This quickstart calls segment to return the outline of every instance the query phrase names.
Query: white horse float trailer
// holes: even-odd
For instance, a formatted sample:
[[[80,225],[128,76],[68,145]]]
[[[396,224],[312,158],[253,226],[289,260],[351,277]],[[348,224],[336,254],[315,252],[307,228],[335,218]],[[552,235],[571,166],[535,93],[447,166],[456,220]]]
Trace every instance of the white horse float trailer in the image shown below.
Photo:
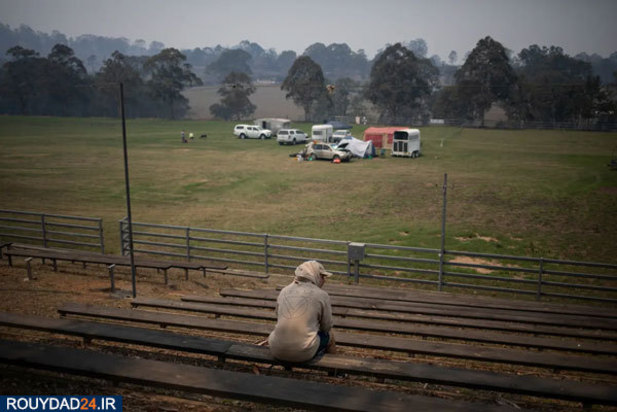
[[[395,131],[393,135],[393,144],[391,154],[393,156],[399,156],[415,158],[421,156],[421,142],[420,131],[417,129],[405,129],[403,130]]]

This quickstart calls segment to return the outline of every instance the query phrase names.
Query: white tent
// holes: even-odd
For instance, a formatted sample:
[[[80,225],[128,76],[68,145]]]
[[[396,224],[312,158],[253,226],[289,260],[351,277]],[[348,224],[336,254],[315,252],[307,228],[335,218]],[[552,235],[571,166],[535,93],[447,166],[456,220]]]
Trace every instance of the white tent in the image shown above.
[[[374,155],[374,150],[371,141],[364,141],[357,139],[353,137],[345,138],[337,145],[341,148],[345,148],[351,152],[354,156],[362,158],[368,157]]]

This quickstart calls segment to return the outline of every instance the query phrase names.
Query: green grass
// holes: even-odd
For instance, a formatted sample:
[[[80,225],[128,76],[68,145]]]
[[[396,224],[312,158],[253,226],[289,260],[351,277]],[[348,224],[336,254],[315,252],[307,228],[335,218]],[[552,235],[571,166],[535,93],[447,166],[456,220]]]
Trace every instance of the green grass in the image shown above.
[[[127,127],[132,210],[134,221],[208,228],[425,247],[440,247],[443,174],[448,173],[447,249],[611,262],[617,262],[617,174],[606,166],[617,143],[617,134],[565,131],[502,131],[438,127],[421,129],[424,156],[416,160],[386,157],[340,164],[319,161],[299,163],[288,155],[302,147],[280,146],[273,140],[237,140],[232,134],[233,123],[209,121],[128,120]],[[118,251],[118,220],[126,215],[121,125],[118,120],[21,117],[0,117],[0,208],[104,218],[108,251]],[[188,144],[180,143],[180,130],[195,133],[195,140]],[[308,133],[311,124],[294,124]],[[363,128],[353,129],[354,136],[361,137]],[[197,137],[207,132],[207,139]]]

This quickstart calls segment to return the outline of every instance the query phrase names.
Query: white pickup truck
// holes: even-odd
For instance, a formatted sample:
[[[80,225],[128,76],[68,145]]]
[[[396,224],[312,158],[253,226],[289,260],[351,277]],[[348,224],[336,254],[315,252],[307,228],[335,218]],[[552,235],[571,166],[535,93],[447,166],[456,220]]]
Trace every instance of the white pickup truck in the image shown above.
[[[271,138],[272,134],[270,130],[266,129],[262,129],[260,126],[243,124],[239,124],[234,127],[234,135],[241,139],[249,138],[253,138],[262,139]]]

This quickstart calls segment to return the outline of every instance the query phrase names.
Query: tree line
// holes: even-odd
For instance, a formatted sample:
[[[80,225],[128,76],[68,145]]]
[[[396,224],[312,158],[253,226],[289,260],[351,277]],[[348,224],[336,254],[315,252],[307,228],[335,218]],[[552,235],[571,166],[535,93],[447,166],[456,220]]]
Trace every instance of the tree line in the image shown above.
[[[93,73],[99,70],[107,58],[115,51],[131,56],[154,56],[166,47],[162,42],[156,41],[147,42],[142,39],[131,41],[123,37],[117,38],[86,34],[75,37],[69,37],[55,30],[50,34],[34,30],[26,25],[21,25],[14,29],[0,22],[0,50],[4,51],[16,45],[33,50],[42,55],[49,53],[55,44],[63,44],[73,49],[75,56],[83,61],[88,72]],[[219,85],[226,74],[222,75],[212,72],[207,68],[219,59],[224,52],[232,50],[240,50],[249,54],[249,63],[253,78],[281,83],[298,55],[293,50],[284,50],[280,54],[271,48],[267,49],[256,43],[245,40],[229,48],[218,45],[179,50],[205,84]],[[363,49],[354,51],[345,43],[326,45],[322,43],[314,43],[306,48],[301,54],[310,57],[321,66],[325,76],[333,81],[343,77],[366,81],[377,56],[372,59],[368,58]],[[452,49],[445,62],[437,55],[428,56],[429,49],[425,40],[420,38],[400,43],[414,53],[415,57],[428,58],[440,69],[442,78],[454,69],[458,61],[458,53]],[[602,83],[607,84],[613,82],[613,74],[617,67],[617,52],[605,57],[596,54],[578,53],[574,58],[590,63],[594,74],[600,77]],[[0,55],[0,66],[4,61],[4,57]],[[390,45],[386,44],[378,55]],[[461,56],[464,61],[466,56]]]
[[[354,57],[350,48],[317,46],[303,56],[287,55],[289,67],[280,85],[287,98],[303,108],[307,121],[322,121],[333,117],[377,113],[376,121],[383,124],[424,124],[432,118],[454,119],[483,126],[486,112],[494,105],[502,106],[510,123],[520,125],[532,122],[615,123],[617,71],[613,72],[613,81],[607,84],[594,74],[590,63],[568,56],[561,48],[532,45],[513,56],[497,40],[487,37],[479,40],[460,68],[426,57],[426,43],[420,39],[406,44],[397,43],[380,52],[373,61],[366,79],[359,75],[332,77],[313,56]],[[184,88],[203,84],[184,54],[175,48],[166,48],[151,56],[130,56],[115,50],[95,73],[90,73],[71,48],[57,43],[45,58],[33,50],[18,46],[11,47],[0,71],[0,113],[69,116],[116,116],[118,112],[118,83],[124,83],[127,115],[131,117],[156,117],[181,118],[189,111],[188,101],[182,94]],[[207,66],[205,73],[218,81],[221,100],[210,108],[212,115],[224,119],[245,119],[251,117],[256,108],[249,98],[255,91],[250,53],[242,49],[221,51],[220,57]],[[338,64],[328,63],[330,70],[336,70]],[[358,63],[358,71],[367,69]]]
[[[103,64],[100,70],[92,75],[88,73],[82,61],[75,56],[72,48],[58,43],[45,58],[34,51],[17,45],[6,52],[11,59],[4,63],[0,72],[0,113],[9,114],[65,116],[117,116],[119,104],[119,84],[123,83],[125,87],[126,114],[130,117],[152,117],[179,118],[185,115],[189,108],[188,100],[181,93],[186,87],[202,84],[202,80],[193,73],[183,54],[172,48],[164,49],[152,56],[128,56],[116,51]]]
[[[555,125],[567,122],[576,127],[615,128],[617,103],[617,70],[613,75],[613,82],[604,85],[593,73],[590,63],[567,56],[560,47],[542,47],[534,45],[522,50],[514,60],[501,43],[488,36],[479,40],[462,65],[453,72],[454,83],[444,87],[440,81],[441,72],[432,59],[419,57],[400,43],[388,47],[376,57],[366,83],[347,78],[340,78],[333,82],[327,81],[321,66],[308,55],[301,56],[295,60],[281,86],[287,97],[304,109],[306,120],[318,121],[336,116],[362,115],[371,108],[378,113],[378,122],[384,124],[425,124],[432,118],[452,119],[460,124],[474,124],[481,127],[485,126],[485,114],[494,105],[499,105],[506,113],[508,126],[519,127],[539,122]],[[225,100],[229,90],[237,84],[238,78],[227,77],[219,93],[224,97],[223,103],[212,107],[212,113],[223,118],[240,118],[251,113],[249,96],[254,90],[247,74],[243,73],[242,86],[235,89],[236,98]]]
[[[109,56],[116,51],[125,55],[136,56],[153,56],[165,48],[164,44],[155,40],[148,44],[142,39],[131,41],[125,38],[112,38],[88,34],[71,38],[55,30],[50,34],[36,31],[25,25],[12,29],[7,25],[0,23],[0,50],[7,50],[16,45],[43,54],[49,53],[55,44],[63,44],[74,50],[75,56],[84,62],[86,70],[91,73],[98,71]],[[219,85],[229,71],[225,69],[225,65],[237,65],[248,64],[253,78],[281,83],[289,69],[298,56],[294,50],[284,50],[279,54],[273,48],[267,49],[256,43],[245,40],[229,49],[221,45],[179,50],[205,84]],[[306,48],[302,55],[308,55],[319,64],[328,78],[334,80],[344,76],[358,80],[367,78],[373,61],[368,58],[363,50],[353,51],[346,43],[326,45],[322,43],[315,43]],[[418,56],[425,57],[428,52],[428,47],[424,39],[415,39],[403,44]],[[440,61],[438,56],[432,56],[433,61]],[[5,63],[1,55],[0,63]]]
[[[462,66],[455,72],[455,84],[437,92],[433,106],[433,116],[477,121],[483,127],[486,111],[494,104],[498,104],[505,110],[509,124],[523,127],[527,124],[541,122],[554,125],[569,123],[576,127],[615,127],[617,103],[617,71],[613,72],[612,82],[603,85],[599,76],[594,74],[590,63],[568,56],[559,46],[543,47],[532,45],[522,50],[514,59],[510,58],[504,46],[490,37],[480,39]]]

